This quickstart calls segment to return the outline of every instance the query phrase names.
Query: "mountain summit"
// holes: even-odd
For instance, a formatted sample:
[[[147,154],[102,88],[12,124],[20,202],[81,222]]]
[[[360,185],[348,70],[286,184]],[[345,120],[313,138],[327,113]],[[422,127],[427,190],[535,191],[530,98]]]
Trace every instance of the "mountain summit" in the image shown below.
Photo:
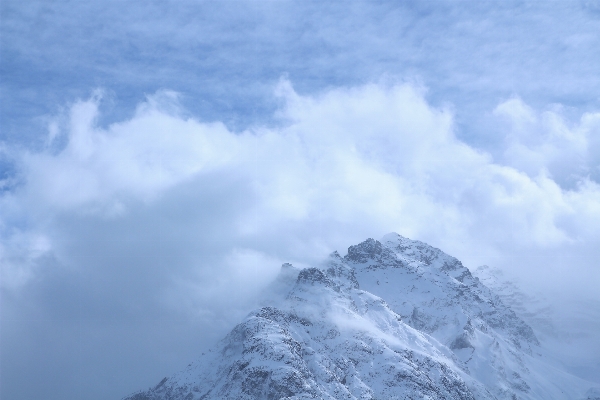
[[[131,395],[126,400],[271,399],[351,399],[597,399],[599,391],[590,383],[575,377],[548,363],[540,354],[540,343],[532,328],[522,320],[458,260],[429,245],[390,233],[379,241],[370,239],[350,248],[343,258],[336,251],[320,265],[299,270],[286,262],[263,307],[251,313],[209,352],[181,372],[163,380],[151,389]]]

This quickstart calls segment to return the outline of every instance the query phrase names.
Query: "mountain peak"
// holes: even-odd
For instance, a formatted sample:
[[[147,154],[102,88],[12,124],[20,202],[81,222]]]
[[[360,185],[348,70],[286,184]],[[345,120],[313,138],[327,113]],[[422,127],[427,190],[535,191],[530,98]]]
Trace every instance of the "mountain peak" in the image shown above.
[[[238,325],[209,353],[183,371],[147,391],[130,396],[128,400],[273,399],[332,399],[416,398],[478,400],[583,398],[589,387],[567,374],[546,365],[533,351],[539,344],[533,330],[458,261],[435,247],[391,233],[378,241],[371,238],[349,248],[345,258],[334,252],[318,267],[298,269],[286,262],[268,294],[270,300]]]
[[[314,286],[319,284],[323,285],[327,287],[334,287],[334,282],[320,269],[316,268],[306,268],[301,270],[298,276],[297,281],[298,284],[309,284]]]
[[[352,261],[358,263],[366,262],[368,259],[373,258],[382,253],[382,246],[380,242],[371,238],[370,238],[357,245],[351,246],[348,248],[347,259]]]

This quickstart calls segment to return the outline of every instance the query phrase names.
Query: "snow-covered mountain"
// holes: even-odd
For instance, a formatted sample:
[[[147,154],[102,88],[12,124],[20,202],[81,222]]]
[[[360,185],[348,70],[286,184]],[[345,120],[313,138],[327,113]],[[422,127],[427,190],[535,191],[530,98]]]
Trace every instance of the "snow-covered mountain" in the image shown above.
[[[591,383],[568,374],[545,359],[537,337],[531,327],[456,259],[424,243],[389,234],[380,241],[370,239],[350,248],[343,258],[336,251],[321,265],[299,270],[288,264],[283,265],[280,275],[268,291],[263,307],[253,312],[218,344],[183,371],[163,380],[152,389],[129,396],[126,400],[274,399],[600,399],[600,391]]]

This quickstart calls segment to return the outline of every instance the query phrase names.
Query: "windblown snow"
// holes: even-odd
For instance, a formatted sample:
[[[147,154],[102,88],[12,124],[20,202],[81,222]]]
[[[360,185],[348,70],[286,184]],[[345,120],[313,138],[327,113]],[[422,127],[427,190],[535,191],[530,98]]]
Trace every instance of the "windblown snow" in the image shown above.
[[[279,276],[268,291],[263,307],[251,313],[212,349],[182,371],[158,383],[155,387],[129,396],[125,400],[272,399],[466,399],[600,399],[600,389],[595,384],[571,375],[547,357],[534,330],[492,291],[456,259],[429,245],[389,233],[379,241],[370,239],[350,248],[343,258],[336,251],[321,265],[300,270],[284,263]]]

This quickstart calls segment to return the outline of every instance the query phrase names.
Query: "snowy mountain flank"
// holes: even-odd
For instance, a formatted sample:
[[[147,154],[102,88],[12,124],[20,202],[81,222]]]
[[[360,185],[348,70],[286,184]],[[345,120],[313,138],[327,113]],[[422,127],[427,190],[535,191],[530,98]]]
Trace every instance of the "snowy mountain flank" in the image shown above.
[[[263,307],[251,313],[212,349],[181,372],[163,380],[151,389],[131,395],[126,400],[271,399],[587,399],[600,399],[600,391],[594,384],[571,375],[543,355],[543,347],[531,327],[456,259],[429,245],[389,233],[379,241],[370,239],[350,248],[343,258],[336,251],[321,265],[300,270],[284,263],[279,276],[269,289]]]

